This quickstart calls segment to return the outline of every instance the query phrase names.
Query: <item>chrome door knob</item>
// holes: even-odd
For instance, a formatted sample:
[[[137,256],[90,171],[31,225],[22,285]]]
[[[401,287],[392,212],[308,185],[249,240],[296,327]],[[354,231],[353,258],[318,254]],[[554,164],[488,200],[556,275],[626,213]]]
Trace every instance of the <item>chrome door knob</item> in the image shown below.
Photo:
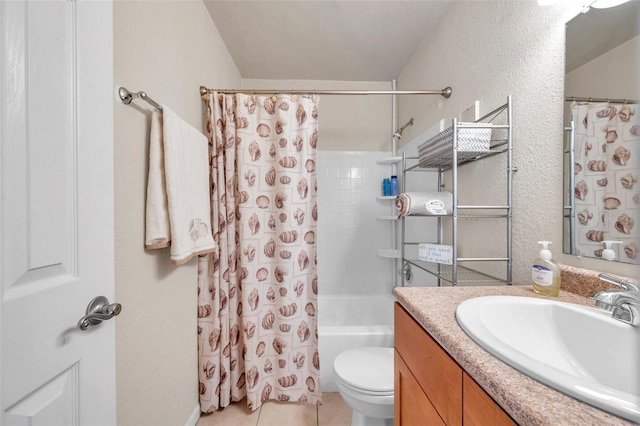
[[[82,330],[85,330],[92,326],[99,325],[102,321],[110,319],[117,315],[121,312],[122,308],[121,304],[117,303],[110,304],[108,299],[104,296],[97,296],[90,302],[86,310],[86,315],[81,318],[78,323],[78,327]]]

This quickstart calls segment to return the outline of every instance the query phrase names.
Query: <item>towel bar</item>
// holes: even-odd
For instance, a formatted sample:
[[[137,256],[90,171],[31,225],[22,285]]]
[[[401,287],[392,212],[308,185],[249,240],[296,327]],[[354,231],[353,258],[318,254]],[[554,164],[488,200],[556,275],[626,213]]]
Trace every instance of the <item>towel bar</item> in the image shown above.
[[[124,104],[129,105],[133,99],[138,98],[142,99],[157,109],[162,110],[162,106],[149,97],[144,91],[135,92],[131,92],[124,87],[120,87],[118,93],[121,100]]]

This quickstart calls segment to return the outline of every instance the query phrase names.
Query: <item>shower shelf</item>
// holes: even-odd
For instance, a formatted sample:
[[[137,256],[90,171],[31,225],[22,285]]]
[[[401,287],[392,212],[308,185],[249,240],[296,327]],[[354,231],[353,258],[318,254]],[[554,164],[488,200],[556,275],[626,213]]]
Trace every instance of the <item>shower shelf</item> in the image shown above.
[[[400,250],[390,249],[378,249],[377,251],[377,255],[381,257],[394,259],[398,259],[402,256]]]
[[[405,217],[401,217],[401,236],[400,253],[402,271],[414,267],[437,277],[439,286],[446,282],[450,285],[469,283],[501,283],[512,284],[512,178],[515,169],[512,165],[512,111],[511,97],[507,96],[507,102],[484,116],[473,123],[461,123],[453,118],[451,126],[421,144],[418,149],[422,155],[409,158],[403,154],[402,163],[402,193],[406,179],[406,173],[416,171],[426,171],[437,172],[438,176],[437,188],[442,190],[446,171],[450,179],[454,203],[452,215],[446,216],[446,220],[439,216],[420,216],[420,218],[437,218],[438,236],[434,244],[442,244],[445,227],[451,231],[447,244],[452,246],[452,265],[447,265],[416,260],[417,254],[412,247],[407,254],[407,246],[416,246],[415,242],[407,242]],[[499,154],[506,154],[506,180],[504,184],[506,204],[500,205],[460,205],[458,201],[458,189],[459,185],[458,168],[464,164],[484,159]],[[459,257],[459,238],[458,219],[499,220],[504,220],[506,226],[504,249],[506,254],[502,257]],[[498,277],[467,267],[471,261],[474,265],[492,263],[505,264],[505,271]],[[497,191],[502,187],[501,182],[492,186],[491,191]],[[407,160],[418,160],[415,165],[407,166]],[[402,274],[404,283],[407,274]]]
[[[378,165],[379,164],[396,164],[402,161],[402,157],[398,156],[392,156],[394,157],[389,157],[381,159],[376,161]]]
[[[377,249],[377,256],[388,259],[392,259],[394,271],[396,268],[396,259],[401,259],[401,251],[395,248],[397,245],[396,234],[396,230],[398,218],[397,215],[377,215],[377,220],[387,221],[390,223],[392,244],[393,248],[387,249]],[[391,174],[394,175],[396,174],[397,165],[403,160],[403,157],[394,155],[389,157],[383,158],[376,160],[377,165],[382,165],[391,166]],[[394,202],[396,198],[396,195],[392,195],[386,196],[377,194],[376,199],[389,205],[389,206],[395,214],[395,207]],[[397,276],[394,273],[392,279],[395,288]]]

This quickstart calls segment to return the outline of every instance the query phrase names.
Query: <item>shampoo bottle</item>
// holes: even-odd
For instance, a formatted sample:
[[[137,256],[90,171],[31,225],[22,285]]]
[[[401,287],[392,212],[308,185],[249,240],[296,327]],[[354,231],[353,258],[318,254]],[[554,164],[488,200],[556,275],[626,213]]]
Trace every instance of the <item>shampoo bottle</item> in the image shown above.
[[[534,292],[545,295],[554,297],[558,296],[561,283],[561,278],[559,266],[552,258],[551,251],[547,249],[551,242],[545,241],[540,241],[537,243],[542,244],[543,248],[540,252],[539,258],[534,261],[532,271],[532,282]]]
[[[397,177],[396,175],[392,175],[390,181],[390,195],[395,196],[399,195],[398,194],[398,182]]]
[[[389,196],[391,195],[390,188],[390,179],[388,178],[384,178],[383,181],[382,185],[383,191],[383,196]]]

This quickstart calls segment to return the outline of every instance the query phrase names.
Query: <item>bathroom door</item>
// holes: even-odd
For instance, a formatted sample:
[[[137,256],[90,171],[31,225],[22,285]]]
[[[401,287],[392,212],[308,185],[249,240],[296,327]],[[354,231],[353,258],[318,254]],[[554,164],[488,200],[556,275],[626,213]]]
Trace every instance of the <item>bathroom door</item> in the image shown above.
[[[92,298],[101,294],[114,303],[113,159],[112,6],[111,1],[50,0],[46,1],[0,1],[0,371],[0,425],[115,425],[115,377],[114,318],[82,332],[76,325]]]

